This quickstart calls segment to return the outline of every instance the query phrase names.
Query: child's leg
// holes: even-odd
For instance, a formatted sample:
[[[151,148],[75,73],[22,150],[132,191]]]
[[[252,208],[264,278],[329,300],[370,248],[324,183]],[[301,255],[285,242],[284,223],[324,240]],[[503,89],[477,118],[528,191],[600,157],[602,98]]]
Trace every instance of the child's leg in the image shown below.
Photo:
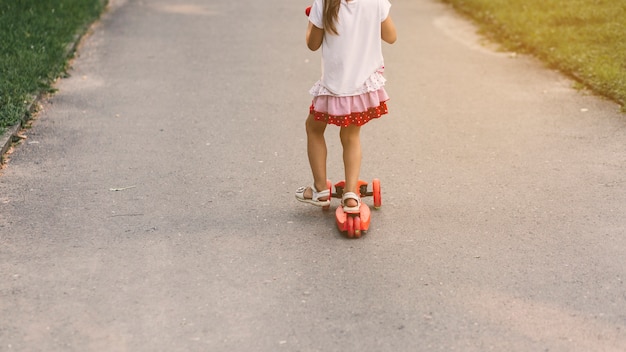
[[[345,172],[345,190],[349,192],[354,192],[358,194],[357,185],[359,177],[362,156],[360,140],[360,126],[351,125],[351,126],[341,128],[340,137],[343,148],[343,156]],[[357,202],[353,199],[348,199],[344,205],[349,207],[353,207],[357,205]]]
[[[306,120],[307,148],[308,157],[314,180],[314,185],[317,191],[323,191],[327,187],[326,183],[327,177],[326,171],[327,149],[324,134],[327,125],[326,123],[315,120],[313,115],[311,113]],[[312,198],[312,190],[307,189],[304,194],[305,198]]]

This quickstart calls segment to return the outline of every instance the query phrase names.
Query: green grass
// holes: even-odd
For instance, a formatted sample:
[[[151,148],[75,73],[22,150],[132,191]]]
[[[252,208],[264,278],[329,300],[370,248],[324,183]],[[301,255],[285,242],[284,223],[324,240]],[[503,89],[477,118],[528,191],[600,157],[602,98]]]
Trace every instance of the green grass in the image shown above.
[[[622,0],[442,0],[472,18],[479,24],[482,34],[495,41],[502,44],[505,50],[531,54],[546,62],[550,67],[555,68],[574,78],[588,88],[619,103],[624,111],[626,103],[626,1]]]
[[[0,0],[0,135],[6,127],[16,124],[26,116],[28,106],[32,101],[33,96],[50,91],[52,82],[65,71],[67,62],[69,45],[75,42],[76,36],[84,33],[88,25],[98,18],[105,5],[105,0]]]

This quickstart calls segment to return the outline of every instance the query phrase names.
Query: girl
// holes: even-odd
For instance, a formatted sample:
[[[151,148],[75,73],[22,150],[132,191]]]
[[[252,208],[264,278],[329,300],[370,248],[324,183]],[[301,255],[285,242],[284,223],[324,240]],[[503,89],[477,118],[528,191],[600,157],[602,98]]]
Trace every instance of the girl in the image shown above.
[[[360,127],[372,119],[377,118],[387,113],[386,102],[389,98],[384,88],[382,45],[381,40],[391,44],[396,41],[396,30],[389,14],[391,5],[388,0],[314,0],[310,12],[306,38],[308,48],[314,52],[322,46],[322,77],[309,91],[314,96],[306,123],[307,151],[314,182],[312,186],[299,188],[296,192],[296,198],[300,201],[318,206],[326,206],[330,204],[330,192],[327,188],[326,162],[327,150],[324,135],[327,124],[340,125],[340,139],[342,143],[346,185],[342,200],[343,210],[348,213],[354,213],[359,211],[361,201],[357,190],[361,161]]]

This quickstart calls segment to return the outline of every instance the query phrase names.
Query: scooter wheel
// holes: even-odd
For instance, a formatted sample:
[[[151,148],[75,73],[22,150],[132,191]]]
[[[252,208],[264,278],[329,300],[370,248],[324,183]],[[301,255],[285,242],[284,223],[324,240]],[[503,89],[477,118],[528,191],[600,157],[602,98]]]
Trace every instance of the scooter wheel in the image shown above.
[[[354,223],[354,219],[352,216],[348,216],[346,220],[347,220],[347,235],[349,238],[353,238],[355,235]]]
[[[374,207],[375,209],[379,209],[382,205],[382,198],[380,180],[378,179],[374,179],[372,183],[373,189],[373,195]]]
[[[361,221],[359,216],[355,216],[353,220],[354,232],[354,236],[359,239],[362,233],[361,230]]]
[[[329,180],[327,180],[326,186],[327,184],[327,188],[329,191],[329,200],[332,200],[332,182]],[[324,206],[321,208],[325,211],[328,211],[330,208],[330,204],[326,206]]]

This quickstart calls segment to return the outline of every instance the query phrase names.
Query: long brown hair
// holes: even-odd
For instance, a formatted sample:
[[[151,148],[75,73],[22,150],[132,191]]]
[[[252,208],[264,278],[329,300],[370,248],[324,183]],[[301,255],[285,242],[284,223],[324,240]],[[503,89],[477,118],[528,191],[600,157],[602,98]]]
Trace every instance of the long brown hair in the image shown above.
[[[338,35],[338,32],[336,28],[336,24],[338,20],[338,15],[341,3],[341,0],[324,0],[324,4],[323,19],[324,30],[332,34]]]

